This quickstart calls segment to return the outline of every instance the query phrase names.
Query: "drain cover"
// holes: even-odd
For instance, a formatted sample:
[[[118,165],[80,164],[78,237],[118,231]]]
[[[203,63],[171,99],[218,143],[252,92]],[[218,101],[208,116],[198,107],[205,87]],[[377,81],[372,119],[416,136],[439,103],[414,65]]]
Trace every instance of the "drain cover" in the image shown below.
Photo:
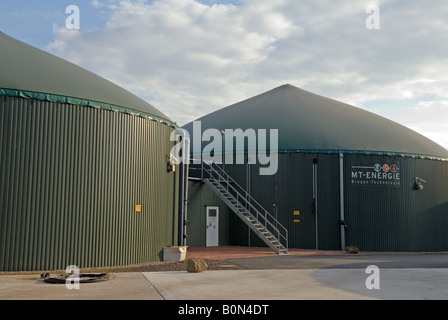
[[[41,274],[41,278],[44,282],[49,283],[66,283],[67,278],[70,277],[70,281],[76,281],[79,283],[90,283],[97,282],[106,281],[110,279],[110,273],[87,273],[73,274],[51,275],[49,273],[45,273]]]

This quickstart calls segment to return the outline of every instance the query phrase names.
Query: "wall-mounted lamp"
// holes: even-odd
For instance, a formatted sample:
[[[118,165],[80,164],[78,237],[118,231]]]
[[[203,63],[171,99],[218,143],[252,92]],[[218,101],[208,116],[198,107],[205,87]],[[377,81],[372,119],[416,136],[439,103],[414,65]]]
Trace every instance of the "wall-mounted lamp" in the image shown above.
[[[170,172],[174,172],[175,170],[175,166],[174,162],[170,160],[169,162],[168,160],[167,167],[167,171]]]
[[[423,183],[426,183],[426,181],[418,177],[415,177],[415,181],[414,188],[416,190],[422,190],[424,188]]]
[[[167,172],[175,172],[175,164],[177,161],[177,160],[171,153],[169,157],[167,154],[168,161],[167,162]]]

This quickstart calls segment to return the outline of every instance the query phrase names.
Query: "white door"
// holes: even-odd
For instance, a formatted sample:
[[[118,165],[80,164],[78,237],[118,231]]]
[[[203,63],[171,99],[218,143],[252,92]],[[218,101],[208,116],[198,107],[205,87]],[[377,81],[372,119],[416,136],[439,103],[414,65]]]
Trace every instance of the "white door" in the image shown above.
[[[206,246],[218,246],[219,244],[219,207],[215,206],[207,206],[206,209],[207,220],[206,221]]]

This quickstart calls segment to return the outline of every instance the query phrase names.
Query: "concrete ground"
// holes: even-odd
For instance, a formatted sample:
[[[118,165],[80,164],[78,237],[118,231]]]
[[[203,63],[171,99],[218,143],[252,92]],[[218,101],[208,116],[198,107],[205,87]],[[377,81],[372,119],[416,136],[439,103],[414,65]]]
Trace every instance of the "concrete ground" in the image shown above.
[[[0,300],[369,300],[373,299],[388,300],[448,300],[448,254],[346,254],[342,252],[291,250],[289,254],[278,256],[263,248],[218,247],[216,248],[191,248],[187,258],[226,259],[229,264],[239,266],[240,270],[208,270],[202,273],[189,273],[185,271],[171,272],[136,272],[111,274],[111,280],[94,283],[81,283],[79,289],[67,289],[65,284],[48,284],[39,279],[39,275],[20,273],[0,276]]]

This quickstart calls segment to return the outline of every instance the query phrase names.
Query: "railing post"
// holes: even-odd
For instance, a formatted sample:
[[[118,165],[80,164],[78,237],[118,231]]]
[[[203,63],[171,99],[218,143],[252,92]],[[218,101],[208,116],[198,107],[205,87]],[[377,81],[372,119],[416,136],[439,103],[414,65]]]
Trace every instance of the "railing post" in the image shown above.
[[[204,160],[202,160],[201,163],[201,180],[205,179],[204,178],[203,169],[204,171]]]
[[[226,182],[226,191],[236,198],[236,200],[248,210],[251,215],[255,217],[257,221],[263,225],[265,229],[275,236],[280,243],[287,249],[288,247],[288,231],[279,223],[277,219],[268,212],[254,199],[250,196],[251,195],[230,177],[224,170],[213,162],[209,163],[203,160],[201,168],[201,179],[209,178],[218,180],[220,182]],[[204,167],[208,165],[208,169]],[[260,220],[264,218],[264,222]],[[212,166],[216,165],[216,167]]]

